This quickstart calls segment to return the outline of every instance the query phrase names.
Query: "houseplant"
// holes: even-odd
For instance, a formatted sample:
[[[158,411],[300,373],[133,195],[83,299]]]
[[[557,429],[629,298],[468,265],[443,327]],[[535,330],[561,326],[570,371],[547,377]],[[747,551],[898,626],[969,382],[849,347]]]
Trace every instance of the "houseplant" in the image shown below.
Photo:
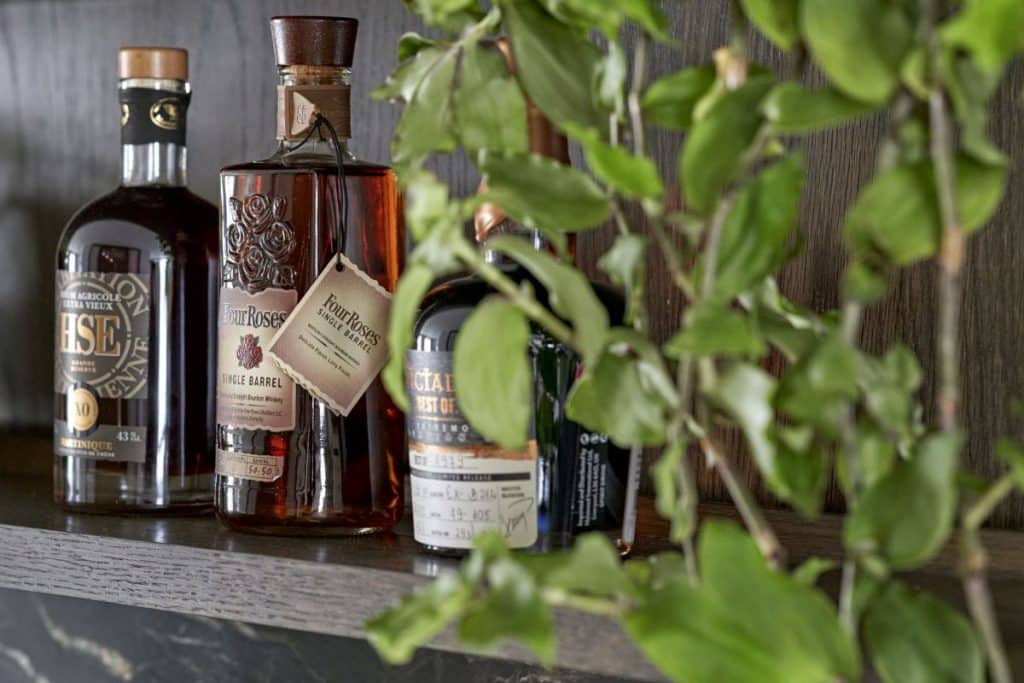
[[[485,437],[512,448],[524,444],[528,421],[526,344],[528,325],[539,325],[582,355],[586,369],[568,400],[569,416],[621,443],[661,449],[650,476],[680,552],[620,564],[615,549],[601,536],[583,536],[571,552],[541,557],[512,556],[499,539],[485,534],[459,572],[442,578],[368,623],[371,641],[388,660],[401,663],[451,621],[471,646],[515,637],[552,662],[555,644],[550,609],[560,606],[615,616],[651,662],[674,681],[858,681],[870,664],[886,682],[1012,680],[988,593],[979,529],[996,505],[1024,482],[1024,452],[1008,441],[999,446],[1008,471],[995,481],[968,488],[958,476],[964,433],[960,418],[959,317],[965,241],[988,221],[1005,191],[1008,160],[986,137],[989,103],[1008,62],[1024,48],[1024,6],[1017,0],[968,0],[955,9],[941,0],[733,0],[730,41],[706,63],[648,82],[646,54],[652,41],[673,41],[656,0],[498,0],[486,8],[476,0],[408,0],[409,7],[445,37],[404,36],[398,47],[399,66],[377,94],[406,103],[392,149],[407,192],[407,221],[417,244],[395,298],[385,381],[396,400],[405,405],[402,365],[418,303],[437,276],[469,268],[499,292],[476,310],[456,342],[456,390],[468,419]],[[812,313],[785,299],[774,276],[793,255],[804,172],[799,139],[883,110],[890,121],[870,179],[845,217],[844,240],[849,254],[839,310]],[[583,275],[555,256],[534,252],[510,238],[493,245],[524,265],[550,290],[550,309],[488,264],[461,231],[480,199],[456,197],[423,165],[429,156],[463,149],[488,183],[488,196],[515,218],[564,246],[566,233],[613,223],[620,234],[599,265],[628,295],[627,326],[611,328]],[[921,370],[913,353],[898,344],[877,356],[857,347],[863,310],[883,296],[896,269],[934,258],[938,299],[935,425],[922,421]],[[771,491],[807,517],[819,514],[827,479],[834,468],[846,500],[841,567],[817,559],[790,568],[784,549],[734,468],[738,457],[750,457]],[[898,573],[926,564],[954,533],[959,535],[967,614],[906,584]],[[651,338],[643,290],[645,264],[662,258],[687,304],[675,334],[661,345]],[[589,173],[527,154],[523,92],[583,149]],[[718,471],[745,526],[698,521],[692,466],[699,457]],[[658,171],[645,143],[652,125],[685,134],[677,174],[683,209],[673,208],[673,187]],[[747,38],[754,28],[790,55],[791,73],[777,74],[750,62]],[[841,571],[841,591],[835,604],[815,585],[821,572]],[[718,434],[724,426],[743,432],[746,454],[726,451]],[[511,77],[490,38],[508,36],[518,71]],[[828,84],[812,91],[798,81],[808,61],[822,71]],[[786,358],[779,377],[761,369],[769,352]],[[641,34],[629,55],[621,37],[628,30]]]

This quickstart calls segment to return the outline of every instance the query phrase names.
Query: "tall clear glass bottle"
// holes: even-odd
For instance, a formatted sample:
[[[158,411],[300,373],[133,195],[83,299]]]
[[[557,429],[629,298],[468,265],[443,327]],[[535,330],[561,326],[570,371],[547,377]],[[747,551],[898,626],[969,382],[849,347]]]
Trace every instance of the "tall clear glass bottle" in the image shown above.
[[[186,111],[189,100],[186,51],[173,48],[123,48],[119,54],[122,137],[122,179],[117,190],[83,207],[67,224],[57,247],[54,463],[55,500],[69,508],[100,512],[208,509],[212,502],[213,459],[213,358],[217,269],[217,209],[186,189]]]
[[[396,177],[391,168],[358,160],[350,150],[349,92],[352,59],[358,23],[355,19],[324,17],[274,17],[271,25],[279,76],[277,149],[267,160],[225,167],[221,174],[222,228],[221,286],[218,313],[217,445],[216,509],[220,519],[231,528],[260,533],[299,534],[363,534],[388,529],[398,522],[403,512],[404,419],[377,377],[347,417],[333,414],[327,405],[293,382],[264,352],[275,332],[336,252],[340,202],[337,159],[342,158],[347,199],[345,256],[388,291],[394,291],[404,260],[404,233]],[[320,129],[311,129],[311,112],[319,112],[337,133],[338,145]]]

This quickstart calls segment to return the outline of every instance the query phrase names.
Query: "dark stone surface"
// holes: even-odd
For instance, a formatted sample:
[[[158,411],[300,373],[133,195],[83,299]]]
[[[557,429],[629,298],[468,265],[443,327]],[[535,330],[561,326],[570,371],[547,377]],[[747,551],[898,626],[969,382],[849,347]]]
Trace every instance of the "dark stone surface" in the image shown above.
[[[0,589],[0,682],[5,683],[188,683],[328,683],[610,683],[618,679],[541,669],[502,660],[423,650],[406,667],[389,667],[381,662],[370,646],[363,641],[108,604],[92,601]]]

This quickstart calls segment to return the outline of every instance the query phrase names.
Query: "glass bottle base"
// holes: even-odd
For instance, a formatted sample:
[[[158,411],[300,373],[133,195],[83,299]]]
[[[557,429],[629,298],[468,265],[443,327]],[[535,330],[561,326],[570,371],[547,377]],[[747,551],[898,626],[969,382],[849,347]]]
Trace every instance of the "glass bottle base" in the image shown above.
[[[371,519],[347,521],[333,517],[329,518],[319,517],[298,517],[289,519],[269,518],[250,515],[241,515],[227,514],[218,510],[217,518],[224,526],[233,531],[252,534],[277,536],[338,537],[371,535],[390,531],[399,522],[398,518],[391,519],[381,515]]]
[[[214,507],[213,490],[213,474],[193,474],[186,476],[171,475],[160,481],[150,473],[138,473],[130,470],[141,466],[115,463],[66,463],[58,460],[54,472],[54,501],[66,511],[102,514],[147,514],[196,515],[210,513]]]

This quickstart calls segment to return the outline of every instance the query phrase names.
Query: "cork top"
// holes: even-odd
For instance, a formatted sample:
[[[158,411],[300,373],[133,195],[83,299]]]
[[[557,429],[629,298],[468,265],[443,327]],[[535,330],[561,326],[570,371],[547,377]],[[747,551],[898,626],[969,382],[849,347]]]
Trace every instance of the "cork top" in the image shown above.
[[[138,78],[166,79],[188,81],[188,54],[186,50],[180,48],[164,47],[122,47],[118,54],[118,75],[119,79]]]
[[[270,20],[276,62],[278,66],[289,66],[294,65],[351,67],[352,63],[358,26],[358,21],[354,18],[323,16],[277,16]]]

